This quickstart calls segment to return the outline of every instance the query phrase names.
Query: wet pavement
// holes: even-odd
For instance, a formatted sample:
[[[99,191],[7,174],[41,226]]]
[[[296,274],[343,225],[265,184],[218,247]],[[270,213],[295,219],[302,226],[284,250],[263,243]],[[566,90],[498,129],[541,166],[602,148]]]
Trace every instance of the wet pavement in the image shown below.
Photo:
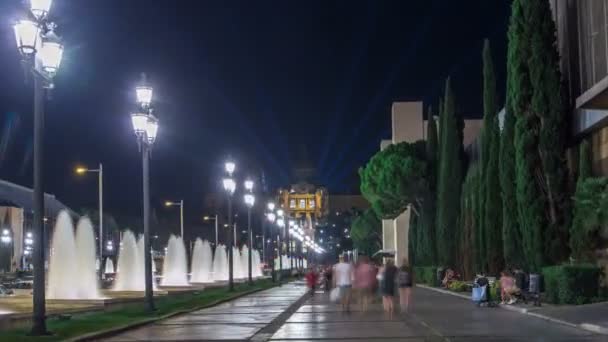
[[[161,321],[116,336],[108,341],[212,341],[217,340],[248,341],[290,341],[294,342],[313,341],[339,341],[343,342],[356,341],[382,342],[402,341],[406,342],[429,341],[501,341],[608,341],[608,336],[599,335],[515,312],[493,308],[478,308],[467,300],[420,288],[413,288],[413,303],[409,314],[397,314],[391,319],[383,313],[379,301],[370,306],[369,312],[363,312],[354,304],[350,313],[343,313],[338,305],[330,303],[327,295],[319,292],[312,298],[305,297],[299,302],[306,290],[302,282],[298,282],[246,296],[231,302]]]
[[[220,340],[247,341],[271,323],[304,295],[306,290],[302,283],[293,283],[242,297],[233,301],[205,309],[178,316],[126,332],[105,340],[106,341],[207,341]]]
[[[410,313],[404,315],[396,314],[391,320],[385,315],[379,302],[371,306],[369,312],[363,313],[356,305],[351,308],[351,313],[342,313],[339,306],[329,303],[326,295],[320,293],[310,299],[295,312],[286,321],[270,339],[270,341],[343,341],[403,341],[407,342],[422,341],[550,341],[608,341],[608,337],[565,326],[515,312],[493,308],[478,308],[469,301],[423,289],[415,288],[413,295],[413,303]]]

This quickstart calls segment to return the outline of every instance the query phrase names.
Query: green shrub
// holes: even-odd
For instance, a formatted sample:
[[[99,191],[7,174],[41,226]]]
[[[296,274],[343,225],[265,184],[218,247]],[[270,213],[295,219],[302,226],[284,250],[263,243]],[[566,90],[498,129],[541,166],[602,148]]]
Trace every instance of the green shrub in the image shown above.
[[[450,291],[451,290],[457,292],[467,292],[469,288],[466,282],[462,281],[452,281],[449,285],[448,287]]]
[[[492,285],[491,283],[490,290],[490,294],[493,301],[495,301],[500,300],[501,296],[501,291],[500,280],[498,279],[496,279]]]
[[[590,264],[580,264],[576,265],[563,265],[547,267],[543,268],[542,272],[544,277],[545,291],[545,297],[548,302],[558,304],[577,304],[577,305],[589,303],[599,296],[599,283],[601,271],[598,266]]]
[[[436,286],[436,274],[437,266],[421,266],[417,267],[414,267],[414,282],[426,284],[432,286]]]

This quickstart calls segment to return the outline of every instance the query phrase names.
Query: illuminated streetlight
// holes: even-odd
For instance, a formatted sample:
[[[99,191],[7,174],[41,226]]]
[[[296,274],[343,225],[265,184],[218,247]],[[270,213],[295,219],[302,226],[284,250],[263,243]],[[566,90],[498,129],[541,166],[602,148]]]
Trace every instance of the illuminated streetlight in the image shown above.
[[[31,18],[22,18],[13,25],[17,48],[21,55],[26,75],[33,75],[34,94],[33,145],[33,210],[34,214],[33,223],[33,228],[36,233],[35,237],[37,246],[41,246],[45,228],[43,220],[44,210],[44,189],[42,172],[44,168],[44,104],[48,94],[54,87],[53,79],[61,63],[63,52],[63,46],[54,31],[56,25],[46,19],[52,4],[52,0],[30,0],[28,10]],[[31,335],[36,336],[47,335],[46,321],[45,286],[44,248],[37,248],[33,256],[34,276],[32,322]]]
[[[180,233],[183,240],[184,236],[184,215],[183,211],[184,207],[184,203],[182,199],[178,202],[166,201],[164,205],[168,207],[173,206],[179,206],[180,208]]]

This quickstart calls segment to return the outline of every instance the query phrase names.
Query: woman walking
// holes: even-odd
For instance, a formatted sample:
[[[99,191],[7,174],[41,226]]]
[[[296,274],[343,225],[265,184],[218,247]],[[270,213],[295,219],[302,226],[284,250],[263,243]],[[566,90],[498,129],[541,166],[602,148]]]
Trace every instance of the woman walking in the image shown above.
[[[394,311],[395,282],[396,280],[397,270],[392,259],[387,259],[386,264],[384,268],[383,280],[381,289],[384,311],[388,314],[390,319],[392,319]]]
[[[398,272],[397,278],[399,290],[400,304],[401,313],[408,313],[411,294],[412,280],[412,275],[411,270],[408,264],[407,260],[404,260]]]

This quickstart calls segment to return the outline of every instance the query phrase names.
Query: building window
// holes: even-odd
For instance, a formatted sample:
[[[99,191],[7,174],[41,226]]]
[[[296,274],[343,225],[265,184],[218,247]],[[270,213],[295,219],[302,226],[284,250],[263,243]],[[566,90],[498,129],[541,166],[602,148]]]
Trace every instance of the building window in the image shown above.
[[[300,199],[299,208],[301,209],[305,209],[306,207],[306,200],[304,199]]]
[[[309,201],[309,205],[310,209],[315,209],[315,201],[316,200],[312,199],[310,200]]]
[[[296,201],[295,199],[291,199],[290,202],[289,206],[291,207],[289,208],[295,209],[296,207]]]

